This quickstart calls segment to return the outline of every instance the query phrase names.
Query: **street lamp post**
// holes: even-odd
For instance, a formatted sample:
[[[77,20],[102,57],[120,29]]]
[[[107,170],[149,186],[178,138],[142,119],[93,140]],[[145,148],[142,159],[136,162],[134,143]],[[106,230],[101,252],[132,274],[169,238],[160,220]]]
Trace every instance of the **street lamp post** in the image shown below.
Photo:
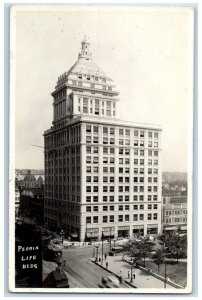
[[[111,227],[109,231],[110,231],[110,252],[111,250]]]
[[[64,233],[63,229],[61,229],[61,233],[60,231],[62,245],[63,245],[64,237]]]
[[[167,278],[166,280],[167,276],[167,271],[166,258],[164,253],[164,259],[165,267],[164,271],[165,269],[165,275],[164,288],[166,288],[166,282]],[[163,250],[164,248],[164,252],[166,248],[166,243],[164,243]]]
[[[165,277],[164,288],[166,288],[166,283],[167,277],[166,270],[167,272],[166,265],[166,258],[164,262],[165,262]]]
[[[36,225],[36,218],[35,217],[33,218],[34,226]]]
[[[98,247],[100,246],[96,245],[95,248],[96,249],[95,254],[95,258],[97,262],[98,260]]]
[[[133,283],[133,264],[132,255],[131,257],[131,276],[130,283]]]

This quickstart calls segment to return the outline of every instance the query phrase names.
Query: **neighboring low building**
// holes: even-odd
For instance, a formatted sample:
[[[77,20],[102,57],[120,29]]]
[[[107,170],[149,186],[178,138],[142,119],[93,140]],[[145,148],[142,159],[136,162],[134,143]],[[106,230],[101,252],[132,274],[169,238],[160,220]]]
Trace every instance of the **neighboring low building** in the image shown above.
[[[183,233],[187,232],[187,197],[185,196],[171,196],[167,197],[163,197],[162,214],[162,227],[164,231],[176,231]]]
[[[18,188],[16,186],[15,191],[15,217],[18,217],[20,204],[20,192]]]
[[[23,188],[21,194],[20,199],[20,209],[23,214],[25,217],[29,217],[33,219],[35,218],[38,224],[43,224],[44,222],[44,190],[43,186],[41,187],[37,187],[29,188],[31,187]]]

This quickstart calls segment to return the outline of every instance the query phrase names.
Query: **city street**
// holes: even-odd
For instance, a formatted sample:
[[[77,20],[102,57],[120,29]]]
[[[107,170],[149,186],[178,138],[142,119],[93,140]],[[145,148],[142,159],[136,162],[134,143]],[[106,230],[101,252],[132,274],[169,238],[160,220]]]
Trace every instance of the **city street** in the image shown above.
[[[63,250],[63,260],[66,260],[66,265],[63,267],[68,277],[70,288],[99,288],[99,284],[101,284],[102,277],[110,276],[110,273],[104,270],[89,260],[91,258],[94,256],[95,252],[94,246],[87,246],[85,247],[72,248]],[[56,268],[56,264],[47,262],[45,260],[44,264],[49,267],[51,266],[51,271]],[[104,245],[104,251],[108,249],[110,245]],[[99,250],[99,255],[101,255],[101,244]],[[122,284],[120,288],[128,287]]]

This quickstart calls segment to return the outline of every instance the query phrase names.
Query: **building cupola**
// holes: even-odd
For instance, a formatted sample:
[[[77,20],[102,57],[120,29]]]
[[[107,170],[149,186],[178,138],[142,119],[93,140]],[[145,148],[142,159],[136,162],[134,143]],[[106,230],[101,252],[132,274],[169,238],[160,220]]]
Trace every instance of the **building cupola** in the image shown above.
[[[87,40],[85,36],[84,37],[84,38],[81,43],[81,49],[79,53],[78,58],[84,58],[88,60],[92,58],[92,54],[89,50],[90,43]]]

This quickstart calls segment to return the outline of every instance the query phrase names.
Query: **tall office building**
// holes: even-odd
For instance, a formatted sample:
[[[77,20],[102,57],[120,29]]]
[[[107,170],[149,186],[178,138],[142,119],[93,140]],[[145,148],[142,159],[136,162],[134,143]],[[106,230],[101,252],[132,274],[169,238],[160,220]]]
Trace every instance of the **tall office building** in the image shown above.
[[[161,131],[160,126],[133,123],[117,119],[118,92],[112,79],[107,76],[93,61],[88,41],[84,38],[76,63],[66,72],[59,77],[53,94],[53,122],[51,128],[44,133],[45,145],[45,219],[50,227],[64,230],[66,234],[82,240],[99,239],[102,235],[107,238],[126,237],[138,234],[157,233],[161,232],[161,167],[160,163],[161,153],[160,149]]]

